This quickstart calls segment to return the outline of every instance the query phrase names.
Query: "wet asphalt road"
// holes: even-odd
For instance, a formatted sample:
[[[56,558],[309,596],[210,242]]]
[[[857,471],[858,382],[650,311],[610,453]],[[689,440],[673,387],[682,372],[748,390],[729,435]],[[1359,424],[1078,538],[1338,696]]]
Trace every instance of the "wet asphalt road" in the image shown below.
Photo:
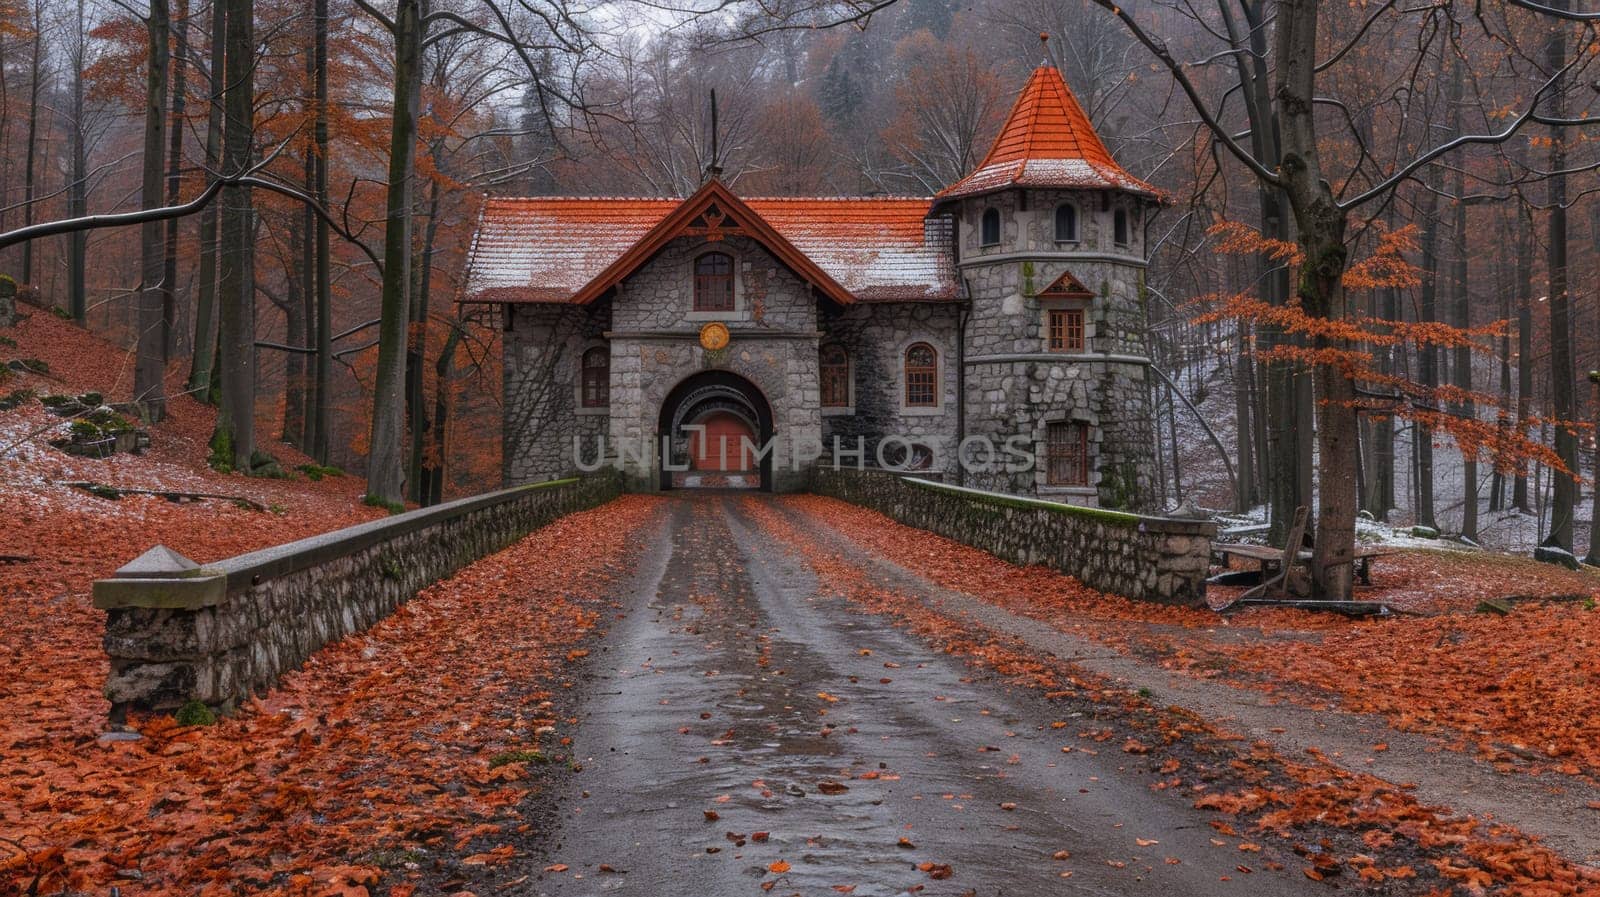
[[[1053,711],[1039,695],[974,676],[964,663],[820,590],[809,566],[785,545],[798,534],[762,531],[740,504],[767,498],[703,494],[673,498],[642,562],[626,612],[591,655],[593,677],[581,702],[574,754],[584,767],[557,797],[559,822],[548,843],[548,861],[566,866],[525,883],[520,893],[558,895],[920,895],[1155,894],[1185,897],[1214,894],[1300,895],[1310,886],[1289,856],[1285,871],[1267,871],[1263,854],[1238,851],[1239,838],[1223,838],[1181,797],[1150,790],[1155,776],[1114,747],[1076,739],[1087,720],[1052,730]]]

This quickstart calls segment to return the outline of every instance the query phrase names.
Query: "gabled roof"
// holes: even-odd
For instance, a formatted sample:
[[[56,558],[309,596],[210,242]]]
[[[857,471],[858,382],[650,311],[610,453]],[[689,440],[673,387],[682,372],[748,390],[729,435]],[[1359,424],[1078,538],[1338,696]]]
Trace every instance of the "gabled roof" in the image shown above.
[[[937,195],[936,202],[983,194],[1011,187],[1098,189],[1118,189],[1155,197],[1159,191],[1121,169],[1093,129],[1091,122],[1055,67],[1043,64],[1036,69],[1016,101],[990,151],[976,169]]]
[[[588,303],[611,289],[677,237],[745,234],[761,243],[796,274],[836,302],[947,300],[958,296],[950,229],[925,221],[931,200],[920,198],[741,199],[715,179],[687,199],[587,198],[492,198],[487,200],[474,241],[464,302],[507,303]]]

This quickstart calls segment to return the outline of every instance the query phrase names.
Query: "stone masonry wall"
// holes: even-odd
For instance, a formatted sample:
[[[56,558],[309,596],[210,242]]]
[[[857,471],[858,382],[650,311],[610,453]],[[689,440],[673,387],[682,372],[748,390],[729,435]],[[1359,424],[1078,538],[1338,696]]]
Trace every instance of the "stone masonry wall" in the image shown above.
[[[607,434],[608,409],[581,409],[577,392],[579,362],[586,348],[604,344],[603,335],[610,327],[611,303],[605,299],[592,306],[554,305],[507,306],[512,322],[504,337],[503,389],[503,484],[513,486],[570,476],[575,472],[574,438],[581,438],[585,460],[594,456],[595,436]]]
[[[970,486],[1111,508],[1145,510],[1154,503],[1154,435],[1145,331],[1143,234],[1137,202],[1128,196],[1106,199],[1100,192],[1033,190],[1009,191],[965,201],[959,207],[962,273],[969,287],[973,307],[967,329],[967,434],[999,441],[1022,435],[1042,454],[1051,422],[1083,422],[1088,428],[1092,469],[1088,488],[1048,485],[1043,463],[1027,471],[999,471],[967,477]],[[1066,307],[1081,303],[1086,312],[1087,351],[1070,354],[1048,351],[1044,310],[1036,295],[1067,270],[1094,295],[1092,299],[1064,301]],[[1067,201],[1079,211],[1079,242],[1054,241],[1054,208]],[[993,206],[1001,212],[1001,242],[989,248],[978,245],[979,222],[984,209]],[[1118,248],[1111,239],[1112,215],[1119,206],[1130,213],[1129,245]]]
[[[953,304],[917,303],[860,303],[846,308],[829,310],[823,317],[824,342],[837,341],[848,351],[851,370],[850,406],[844,409],[822,409],[822,434],[829,458],[836,436],[843,452],[854,452],[860,439],[866,451],[865,465],[876,466],[879,440],[891,434],[929,447],[935,454],[933,470],[949,473],[955,469],[957,376],[956,353],[959,308]],[[938,351],[939,403],[936,408],[909,408],[905,405],[904,360],[906,349],[915,342],[926,342]],[[847,456],[844,463],[855,465]]]
[[[195,699],[225,710],[272,686],[323,646],[370,627],[428,585],[567,514],[601,504],[619,494],[616,476],[598,476],[515,488],[411,512],[236,557],[168,578],[114,578],[94,583],[95,606],[108,610],[104,647],[111,664],[105,693],[119,722],[129,709],[163,712]]]
[[[1073,576],[1092,588],[1142,600],[1171,604],[1197,604],[1203,599],[1215,524],[1203,521],[1137,516],[954,487],[881,472],[835,471],[819,467],[813,476],[812,491],[870,508],[909,526],[924,529],[1022,565],[1042,564]]]

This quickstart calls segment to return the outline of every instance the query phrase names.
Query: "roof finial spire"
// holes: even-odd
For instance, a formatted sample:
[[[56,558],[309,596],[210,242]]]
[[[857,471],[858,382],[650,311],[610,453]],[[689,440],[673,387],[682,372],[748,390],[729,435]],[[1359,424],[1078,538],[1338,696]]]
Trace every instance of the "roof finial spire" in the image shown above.
[[[1048,45],[1050,37],[1048,32],[1040,31],[1039,37],[1043,54],[1043,58],[1041,62],[1041,67],[1051,67],[1051,63]]]
[[[720,178],[723,170],[720,164],[719,153],[719,139],[718,108],[715,88],[710,90],[710,106],[711,122],[710,135],[711,141],[709,162],[704,172],[706,181]]]

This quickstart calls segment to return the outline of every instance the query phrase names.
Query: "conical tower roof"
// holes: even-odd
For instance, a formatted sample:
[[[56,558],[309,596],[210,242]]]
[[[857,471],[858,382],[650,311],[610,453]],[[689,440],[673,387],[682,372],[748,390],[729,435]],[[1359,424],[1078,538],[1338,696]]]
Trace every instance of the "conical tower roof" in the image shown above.
[[[1005,124],[985,158],[975,170],[937,195],[942,200],[973,196],[1013,187],[1088,189],[1118,189],[1158,198],[1158,190],[1122,170],[1099,138],[1084,111],[1055,66],[1043,65],[1036,68],[1011,110]]]

